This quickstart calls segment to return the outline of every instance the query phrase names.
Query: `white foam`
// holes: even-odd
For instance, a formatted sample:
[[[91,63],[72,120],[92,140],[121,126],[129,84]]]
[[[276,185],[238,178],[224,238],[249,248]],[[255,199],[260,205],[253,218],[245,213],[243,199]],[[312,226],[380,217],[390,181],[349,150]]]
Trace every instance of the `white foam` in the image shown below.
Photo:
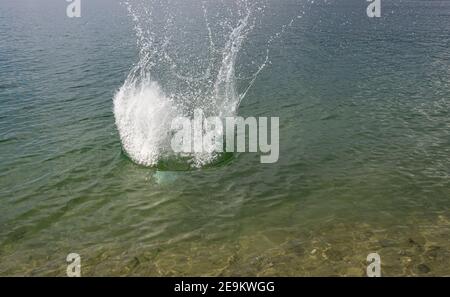
[[[209,23],[208,12],[205,1],[200,7],[203,11],[206,35],[210,42],[206,45],[209,57],[204,62],[204,66],[193,63],[185,63],[186,60],[177,61],[174,57],[179,58],[180,49],[172,46],[173,36],[180,28],[174,28],[174,20],[178,17],[168,5],[157,1],[147,0],[148,1],[124,2],[135,25],[135,29],[139,51],[139,60],[114,98],[114,113],[117,126],[124,150],[134,162],[147,166],[156,166],[161,159],[182,157],[192,167],[202,167],[215,161],[217,153],[193,153],[189,156],[179,156],[172,151],[170,145],[171,121],[176,117],[192,117],[194,110],[200,109],[208,116],[223,118],[236,115],[240,103],[258,75],[268,62],[268,49],[264,61],[259,66],[242,94],[237,93],[235,72],[236,60],[245,40],[254,27],[257,16],[264,13],[261,5],[257,6],[258,0],[240,0],[229,4],[234,8],[230,15],[229,10],[221,9],[214,15],[217,22],[217,13],[227,12],[221,16],[221,27],[213,26]],[[167,21],[159,31],[161,16]],[[155,81],[154,76],[165,77],[164,81]],[[160,16],[159,22],[154,16]],[[187,77],[184,73],[191,73]]]
[[[125,83],[117,93],[114,99],[114,112],[117,126],[122,143],[124,149],[132,160],[140,165],[152,166],[156,165],[161,155],[168,150],[168,146],[170,126],[172,119],[177,115],[176,110],[169,99],[163,94],[157,82],[145,81],[138,85]]]

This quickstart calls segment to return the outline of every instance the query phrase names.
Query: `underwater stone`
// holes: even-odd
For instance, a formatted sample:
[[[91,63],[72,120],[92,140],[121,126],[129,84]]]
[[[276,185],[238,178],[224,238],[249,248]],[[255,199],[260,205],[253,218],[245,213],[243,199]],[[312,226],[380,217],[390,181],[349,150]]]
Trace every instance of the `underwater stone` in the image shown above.
[[[425,274],[431,271],[431,270],[427,265],[423,264],[419,264],[417,267],[417,269],[420,273],[424,273]]]

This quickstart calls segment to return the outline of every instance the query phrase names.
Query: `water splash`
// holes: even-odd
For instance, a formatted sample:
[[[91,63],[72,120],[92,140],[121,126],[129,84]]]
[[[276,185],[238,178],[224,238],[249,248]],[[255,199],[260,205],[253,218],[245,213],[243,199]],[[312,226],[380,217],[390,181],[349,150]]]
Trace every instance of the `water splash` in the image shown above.
[[[268,63],[268,48],[264,53],[243,92],[238,92],[236,82],[236,63],[244,43],[265,11],[266,1],[245,0],[227,1],[184,1],[139,0],[124,2],[134,23],[139,53],[139,60],[114,98],[114,115],[124,150],[133,161],[141,165],[158,167],[172,163],[183,164],[183,168],[202,167],[220,160],[221,156],[216,153],[193,153],[189,155],[175,155],[170,148],[170,126],[173,119],[180,116],[192,117],[195,109],[202,109],[206,117],[213,116],[224,117],[236,115],[238,107],[259,74]]]

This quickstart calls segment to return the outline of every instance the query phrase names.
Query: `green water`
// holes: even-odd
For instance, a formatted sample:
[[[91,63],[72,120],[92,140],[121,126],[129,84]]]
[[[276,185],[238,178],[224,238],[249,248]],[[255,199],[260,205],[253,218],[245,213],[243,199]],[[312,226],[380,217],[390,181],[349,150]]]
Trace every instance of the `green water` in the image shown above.
[[[0,7],[0,275],[41,275],[64,276],[66,272],[66,256],[73,252],[81,255],[82,275],[114,275],[193,276],[201,275],[248,276],[365,275],[367,254],[377,252],[381,257],[383,275],[450,275],[450,4],[445,1],[384,1],[382,19],[368,19],[362,1],[304,4],[300,1],[273,2],[267,10],[267,16],[249,37],[237,67],[238,74],[246,70],[239,67],[266,51],[258,48],[289,19],[302,15],[271,47],[271,63],[258,77],[239,109],[239,116],[280,116],[280,160],[273,164],[261,164],[258,154],[244,153],[234,155],[232,160],[221,165],[190,171],[161,171],[134,164],[123,152],[114,120],[112,100],[138,57],[132,22],[124,6],[112,1],[92,1],[85,3],[81,19],[67,19],[64,1],[2,0]]]

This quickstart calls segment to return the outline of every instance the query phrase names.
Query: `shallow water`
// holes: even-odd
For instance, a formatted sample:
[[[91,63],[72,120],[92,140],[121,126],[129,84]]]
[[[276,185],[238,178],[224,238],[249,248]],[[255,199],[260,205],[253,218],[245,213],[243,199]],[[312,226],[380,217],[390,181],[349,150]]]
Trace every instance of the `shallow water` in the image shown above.
[[[274,164],[261,164],[258,154],[238,154],[227,164],[191,171],[160,171],[135,164],[123,153],[113,114],[113,98],[139,57],[132,21],[124,6],[114,1],[84,1],[81,19],[66,18],[64,1],[1,0],[0,12],[0,275],[66,275],[66,255],[74,251],[82,256],[82,275],[365,275],[368,253],[378,252],[382,258],[382,275],[450,275],[450,17],[450,3],[446,1],[383,1],[382,19],[367,19],[364,1],[339,1],[333,2],[271,1],[260,24],[249,36],[237,64],[237,73],[247,77],[245,65],[265,53],[266,40],[292,18],[296,21],[270,47],[270,65],[261,72],[239,108],[239,116],[280,116],[280,160]],[[239,80],[240,90],[248,82]]]

